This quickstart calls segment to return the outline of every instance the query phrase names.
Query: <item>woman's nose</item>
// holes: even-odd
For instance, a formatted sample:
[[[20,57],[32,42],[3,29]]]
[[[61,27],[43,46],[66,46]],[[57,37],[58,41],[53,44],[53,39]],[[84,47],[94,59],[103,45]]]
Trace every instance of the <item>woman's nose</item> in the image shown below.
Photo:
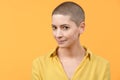
[[[62,32],[59,28],[56,32],[56,37],[59,38],[63,36]]]

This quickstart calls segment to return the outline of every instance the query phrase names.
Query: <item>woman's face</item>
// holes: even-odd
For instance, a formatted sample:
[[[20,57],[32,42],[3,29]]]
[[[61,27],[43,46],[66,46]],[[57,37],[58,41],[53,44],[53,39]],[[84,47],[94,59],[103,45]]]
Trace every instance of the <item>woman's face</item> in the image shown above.
[[[70,47],[74,45],[75,44],[79,44],[79,36],[81,32],[81,28],[77,26],[76,25],[73,21],[70,20],[70,16],[67,16],[59,14],[54,14],[52,17],[52,25],[53,35],[58,44],[59,47]]]

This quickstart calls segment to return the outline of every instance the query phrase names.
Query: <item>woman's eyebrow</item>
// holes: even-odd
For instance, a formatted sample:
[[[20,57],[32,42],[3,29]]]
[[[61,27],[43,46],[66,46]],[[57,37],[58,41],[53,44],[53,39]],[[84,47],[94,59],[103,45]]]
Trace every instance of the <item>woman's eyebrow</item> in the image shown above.
[[[59,25],[62,26],[71,26],[68,24],[61,24],[63,25]]]
[[[55,26],[57,25],[51,24],[51,26]]]
[[[67,24],[63,24],[59,26],[68,26],[69,27],[71,25]],[[51,24],[51,26],[55,26],[57,25]]]

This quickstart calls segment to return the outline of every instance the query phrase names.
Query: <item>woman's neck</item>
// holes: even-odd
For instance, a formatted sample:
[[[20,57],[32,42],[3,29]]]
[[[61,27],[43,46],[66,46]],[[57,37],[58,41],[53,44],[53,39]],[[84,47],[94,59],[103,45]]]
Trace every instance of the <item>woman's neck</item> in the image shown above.
[[[59,58],[77,58],[78,56],[78,58],[83,56],[84,54],[85,56],[85,51],[83,47],[79,44],[80,45],[74,45],[70,47],[62,48],[58,48],[58,52],[57,53]]]

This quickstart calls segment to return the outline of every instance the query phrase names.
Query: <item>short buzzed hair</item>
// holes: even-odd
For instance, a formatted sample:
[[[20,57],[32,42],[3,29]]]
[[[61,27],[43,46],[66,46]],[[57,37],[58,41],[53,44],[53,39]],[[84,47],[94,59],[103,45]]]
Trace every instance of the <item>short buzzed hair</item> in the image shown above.
[[[66,2],[64,2],[59,5],[53,10],[52,15],[52,17],[55,13],[56,14],[69,15],[71,20],[74,22],[75,22],[75,23],[78,27],[82,21],[85,21],[85,13],[81,6],[74,2],[68,1]]]

